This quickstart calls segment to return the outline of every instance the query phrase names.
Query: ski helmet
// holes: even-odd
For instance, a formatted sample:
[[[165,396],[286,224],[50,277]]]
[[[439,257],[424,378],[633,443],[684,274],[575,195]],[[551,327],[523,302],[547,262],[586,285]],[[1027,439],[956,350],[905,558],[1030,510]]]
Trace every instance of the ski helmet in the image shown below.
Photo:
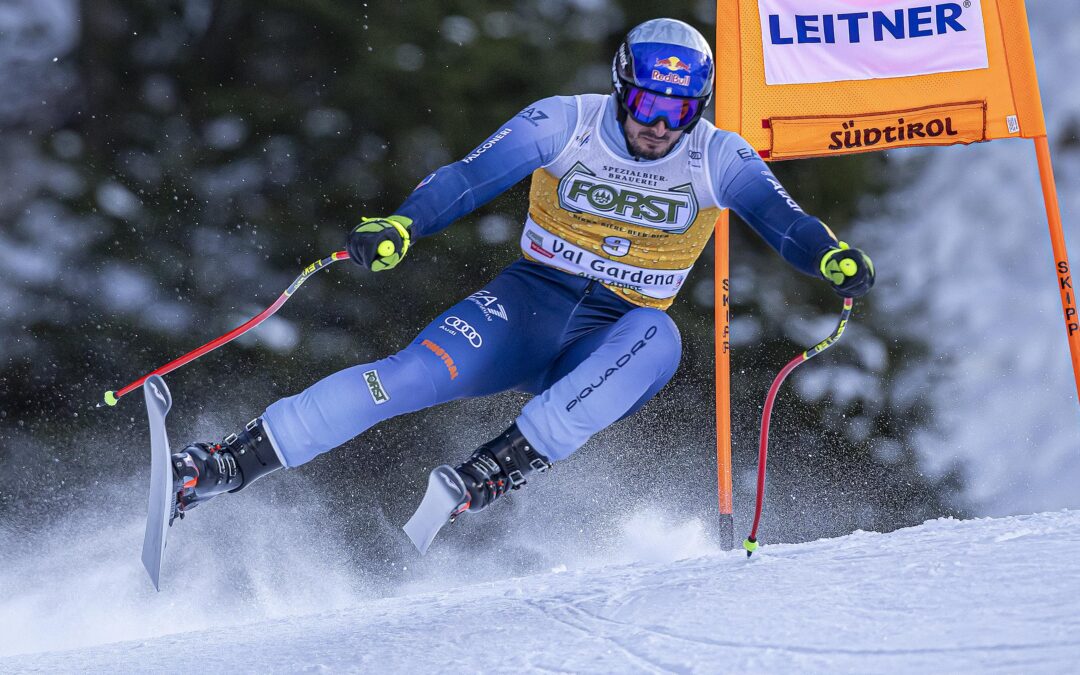
[[[641,124],[651,125],[663,118],[670,129],[691,129],[701,117],[713,94],[714,68],[711,48],[703,36],[686,22],[668,18],[659,18],[642,23],[631,30],[617,50],[612,65],[612,86],[619,100],[622,114],[628,114]]]

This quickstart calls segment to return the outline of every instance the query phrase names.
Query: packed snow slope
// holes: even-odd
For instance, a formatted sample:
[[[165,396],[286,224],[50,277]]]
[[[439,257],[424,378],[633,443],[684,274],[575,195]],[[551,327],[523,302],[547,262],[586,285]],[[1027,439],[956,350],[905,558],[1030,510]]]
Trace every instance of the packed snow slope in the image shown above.
[[[381,672],[474,672],[478,671],[615,672],[835,671],[854,672],[1076,672],[1080,648],[1080,511],[967,521],[939,520],[888,534],[859,532],[845,537],[802,544],[766,546],[749,562],[741,551],[720,552],[667,564],[613,566],[573,572],[559,572],[416,595],[381,599],[351,608],[233,627],[218,626],[156,638],[0,659],[0,672],[167,672],[185,665],[212,672],[291,672],[313,670]]]

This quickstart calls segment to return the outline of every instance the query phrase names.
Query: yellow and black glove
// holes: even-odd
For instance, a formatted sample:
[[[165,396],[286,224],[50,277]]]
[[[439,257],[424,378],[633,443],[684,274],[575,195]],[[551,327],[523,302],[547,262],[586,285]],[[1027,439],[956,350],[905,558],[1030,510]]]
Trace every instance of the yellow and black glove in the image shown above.
[[[410,246],[410,237],[409,228],[412,224],[412,219],[399,215],[394,215],[384,218],[361,218],[362,222],[350,232],[345,247],[351,259],[361,266],[376,272],[395,267],[404,257]]]
[[[839,247],[829,248],[822,257],[819,268],[824,278],[831,283],[835,292],[843,297],[860,297],[869,292],[875,282],[875,270],[871,259],[862,251],[843,242],[839,242]]]

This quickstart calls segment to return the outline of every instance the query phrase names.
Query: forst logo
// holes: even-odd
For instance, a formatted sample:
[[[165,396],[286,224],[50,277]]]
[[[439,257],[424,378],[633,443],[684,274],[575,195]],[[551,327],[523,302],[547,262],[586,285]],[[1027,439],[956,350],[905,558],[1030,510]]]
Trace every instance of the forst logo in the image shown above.
[[[965,8],[956,1],[931,5],[923,5],[884,11],[879,10],[828,14],[797,14],[792,17],[773,14],[768,16],[770,41],[772,45],[859,43],[892,40],[898,41],[967,31],[967,27],[961,21]]]
[[[695,220],[699,209],[698,201],[690,183],[670,190],[658,190],[636,185],[632,186],[604,181],[579,162],[561,179],[558,187],[560,206],[566,210],[575,213],[587,213],[631,224],[674,233],[684,233]]]
[[[365,381],[369,389],[369,392],[375,404],[380,405],[390,400],[390,398],[382,384],[377,370],[370,370],[364,372]]]

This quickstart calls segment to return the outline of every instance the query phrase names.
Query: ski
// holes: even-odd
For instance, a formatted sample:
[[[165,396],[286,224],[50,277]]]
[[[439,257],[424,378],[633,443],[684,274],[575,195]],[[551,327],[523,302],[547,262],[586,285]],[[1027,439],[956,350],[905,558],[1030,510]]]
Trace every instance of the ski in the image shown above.
[[[427,489],[419,507],[403,528],[421,555],[425,554],[432,541],[444,525],[451,521],[468,499],[466,487],[454,469],[447,465],[441,465],[430,472]]]
[[[165,419],[171,407],[171,395],[163,379],[156,374],[146,379],[143,387],[149,422],[151,449],[151,475],[146,526],[142,551],[142,561],[156,589],[160,591],[160,571],[168,530],[172,520],[176,496],[174,491],[170,452],[165,425]]]

